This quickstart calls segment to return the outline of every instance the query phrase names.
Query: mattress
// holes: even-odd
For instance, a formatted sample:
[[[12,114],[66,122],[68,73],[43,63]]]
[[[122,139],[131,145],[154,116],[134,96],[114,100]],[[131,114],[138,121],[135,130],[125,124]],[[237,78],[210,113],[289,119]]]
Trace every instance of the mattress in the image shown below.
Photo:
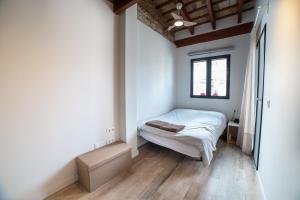
[[[149,141],[187,155],[193,157],[197,158],[202,157],[203,161],[206,166],[209,165],[213,157],[213,151],[215,151],[217,142],[226,127],[226,118],[224,114],[219,112],[184,109],[175,109],[175,110],[157,117],[149,119],[141,123],[141,124],[138,128],[140,136]],[[159,120],[175,124],[181,125],[185,125],[185,128],[181,131],[177,133],[170,132],[166,131],[156,128],[148,126],[144,123],[151,120]]]
[[[197,148],[192,145],[187,144],[180,142],[180,141],[165,137],[160,136],[156,134],[151,133],[146,131],[142,131],[141,133],[140,131],[140,136],[141,136],[146,140],[156,144],[170,149],[189,156],[193,158],[199,159],[202,157],[200,153]]]

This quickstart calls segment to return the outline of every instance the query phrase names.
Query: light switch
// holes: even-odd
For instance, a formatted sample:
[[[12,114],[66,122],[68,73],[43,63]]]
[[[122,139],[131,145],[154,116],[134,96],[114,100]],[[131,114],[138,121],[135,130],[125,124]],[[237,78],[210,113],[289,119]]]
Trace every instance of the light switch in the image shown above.
[[[267,106],[270,110],[270,104],[271,104],[270,100],[267,100]]]

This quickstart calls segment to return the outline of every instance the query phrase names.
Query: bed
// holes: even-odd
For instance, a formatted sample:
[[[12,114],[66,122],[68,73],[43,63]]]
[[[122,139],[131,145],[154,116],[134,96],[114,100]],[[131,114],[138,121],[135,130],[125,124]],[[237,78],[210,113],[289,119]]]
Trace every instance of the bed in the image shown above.
[[[148,141],[156,144],[173,150],[197,159],[201,159],[202,158],[204,165],[208,166],[213,157],[213,151],[215,151],[217,142],[226,127],[226,118],[224,114],[219,112],[184,109],[176,109],[172,111],[162,115],[142,122],[138,127],[139,135]],[[158,120],[174,124],[185,125],[185,128],[181,131],[177,133],[167,131],[146,125],[146,121]]]

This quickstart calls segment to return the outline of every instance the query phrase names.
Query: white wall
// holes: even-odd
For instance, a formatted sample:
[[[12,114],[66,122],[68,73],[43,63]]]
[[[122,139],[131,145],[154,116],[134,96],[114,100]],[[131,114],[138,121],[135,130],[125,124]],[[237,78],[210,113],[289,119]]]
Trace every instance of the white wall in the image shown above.
[[[261,138],[261,145],[259,163],[259,173],[267,199],[272,200],[280,200],[284,199],[293,200],[300,200],[300,186],[299,182],[300,178],[300,126],[299,122],[300,116],[300,92],[299,88],[300,82],[299,76],[300,72],[299,62],[300,42],[300,25],[299,21],[300,17],[300,1],[296,0],[271,0],[268,15],[266,18],[267,26],[266,62],[264,104]],[[270,108],[266,105],[268,100],[270,101]]]
[[[41,199],[60,188],[73,182],[76,178],[75,157],[91,149],[96,142],[104,144],[106,139],[105,129],[114,126],[118,129],[118,86],[116,68],[118,62],[116,58],[118,25],[117,19],[106,1],[98,0],[85,1],[81,0],[42,0],[19,1],[1,0],[0,5],[0,146],[0,181],[1,199],[5,196],[9,199]]]
[[[249,34],[242,35],[233,37],[204,43],[192,45],[186,47],[178,48],[176,52],[177,74],[177,81],[176,79],[177,87],[177,91],[176,106],[178,107],[198,109],[208,110],[212,110],[222,112],[226,114],[228,118],[232,116],[234,109],[240,109],[242,97],[244,80],[245,76],[245,71],[246,65],[250,42],[250,38]],[[231,51],[211,54],[207,55],[207,54],[201,57],[206,57],[219,55],[230,54],[231,55],[230,78],[230,99],[212,99],[190,98],[190,89],[191,71],[190,60],[194,58],[199,58],[202,56],[195,56],[191,57],[186,54],[189,52],[200,50],[211,49],[223,47],[227,46],[235,46],[235,49]]]
[[[137,71],[137,78],[136,82],[137,88],[137,116],[139,122],[167,112],[174,108],[175,102],[175,45],[138,20],[138,38]]]
[[[134,5],[121,14],[120,21],[121,26],[120,31],[121,36],[120,43],[120,94],[121,106],[120,110],[121,118],[120,123],[121,135],[121,139],[132,146],[132,157],[138,156],[137,143],[137,108],[136,77],[137,53],[137,36],[138,32],[137,23],[137,5]]]
[[[175,89],[176,85],[175,80],[175,72],[176,68],[175,63],[175,45],[138,20],[138,33],[137,42],[138,46],[137,55],[137,71],[136,76],[137,98],[137,119],[138,123],[148,119],[165,113],[173,109],[175,105]],[[140,137],[138,137],[138,146],[142,145],[145,141]]]

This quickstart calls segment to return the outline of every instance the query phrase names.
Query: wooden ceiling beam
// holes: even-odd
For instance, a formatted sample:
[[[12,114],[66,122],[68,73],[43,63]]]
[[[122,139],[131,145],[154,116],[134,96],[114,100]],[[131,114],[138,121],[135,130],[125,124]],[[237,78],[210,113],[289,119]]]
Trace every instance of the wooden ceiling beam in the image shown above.
[[[212,29],[216,29],[216,22],[214,14],[213,6],[212,5],[212,1],[210,0],[206,0],[207,7],[211,23],[212,27]]]
[[[191,1],[186,3],[185,6],[188,6],[195,3],[199,2],[203,2],[205,0],[191,0]]]
[[[243,6],[243,2],[244,4],[243,0],[238,0],[238,21],[239,25],[242,21]]]
[[[228,1],[229,0],[219,0],[212,2],[213,6],[220,3]]]
[[[216,16],[216,21],[229,17],[237,15],[236,11],[235,13],[231,13],[223,16],[217,17]],[[194,21],[202,17],[206,17],[208,15],[206,14],[190,19]],[[243,9],[243,12],[250,11],[248,10],[253,10],[254,8],[253,6],[245,9]],[[205,21],[203,22],[199,23],[195,26],[198,26],[209,22],[211,21]],[[186,27],[182,28],[174,30],[174,32],[181,31],[181,30],[185,30],[187,28],[184,28]],[[221,9],[217,11],[216,12],[216,13],[226,10],[224,7],[223,9]],[[225,8],[229,9],[231,8],[227,7]]]
[[[223,16],[218,17],[217,20],[223,19],[231,16],[237,15],[237,13],[230,13],[232,14],[228,14]],[[242,12],[250,11],[248,10],[253,10],[254,8],[254,6],[250,7],[242,10],[244,11]]]
[[[249,23],[242,24],[227,28],[210,32],[191,37],[175,41],[175,45],[178,47],[182,47],[199,43],[201,43],[216,40],[230,37],[245,34],[250,33],[253,27],[253,22],[249,22]]]
[[[208,7],[206,5],[202,5],[204,6],[201,6],[195,9],[188,12],[188,14],[192,14],[196,12],[198,12],[202,10],[204,10]]]
[[[172,8],[162,13],[163,17],[164,16],[171,13],[171,12],[175,12],[178,10],[176,8]]]
[[[237,4],[235,4],[233,5],[219,9],[217,12],[220,12],[225,11],[230,9],[237,8]]]
[[[188,15],[189,13],[189,15],[202,10],[207,8],[207,5],[206,4],[197,8],[187,12]],[[173,9],[170,9],[162,13],[164,16],[172,12],[176,11],[176,8],[171,8]],[[227,1],[229,0],[217,0],[219,1],[212,2],[212,4],[213,6],[223,2]],[[195,3],[193,2],[188,2],[190,3]],[[188,6],[187,5],[188,3],[184,5]],[[196,0],[198,1],[200,0]]]
[[[233,5],[219,9],[220,10],[216,10],[213,12],[217,13],[221,13],[220,12],[229,10],[230,9],[235,8],[239,5],[237,4],[235,4]],[[203,17],[207,16],[209,14],[205,14],[191,18],[191,20],[196,20]],[[252,0],[248,0],[244,1],[244,3],[249,3],[254,1]],[[236,13],[231,13],[230,16],[238,14],[239,13],[234,12]],[[248,11],[249,9],[242,9],[242,12]],[[253,8],[254,7],[250,7],[250,10]],[[217,21],[219,19],[218,17]]]
[[[190,11],[187,11],[187,14],[190,15],[196,13],[194,12],[199,12],[199,11],[207,9],[207,5],[206,4]],[[162,13],[163,17],[164,16],[171,13],[171,12],[175,12],[176,10],[176,8],[172,8]],[[212,5],[213,7],[218,4],[228,1],[229,0],[218,0],[213,2],[212,1]],[[243,3],[245,4],[246,2],[250,2],[254,0],[247,0]],[[186,3],[185,5],[187,5]],[[170,21],[169,19],[168,21]]]
[[[228,10],[233,8],[237,8],[238,6],[238,4],[235,4],[233,5],[219,9],[220,10],[215,10],[216,14],[217,13]],[[244,1],[244,3],[249,3],[254,1],[252,0],[248,0]],[[245,10],[244,11],[242,6],[242,11],[240,12],[244,12]]]
[[[113,0],[113,9],[115,14],[119,14],[131,6],[138,2],[138,0]]]
[[[228,17],[237,15],[237,13],[230,13],[232,14],[228,14],[223,16],[218,17],[217,20],[223,19]],[[253,7],[250,7],[246,9],[243,9],[243,12],[250,11],[248,10],[253,10],[254,9],[254,5]]]
[[[206,3],[205,5],[203,5],[199,7],[188,12],[189,15],[194,13],[197,12],[202,11],[200,10],[205,10],[207,7]],[[223,2],[228,1],[226,0],[217,0],[219,1],[212,2],[212,6],[216,5]]]
[[[208,7],[207,6],[206,4],[204,5],[203,5],[197,8],[187,12],[188,15],[192,14],[199,11],[204,10]],[[171,9],[164,12],[163,11],[163,15],[166,15],[172,12],[176,11],[176,9],[174,8]],[[220,0],[212,2],[212,4],[213,6],[226,1],[228,0]],[[186,5],[189,3],[185,4]],[[196,0],[198,1],[200,0]]]
[[[171,1],[167,0],[166,1],[156,6],[156,9],[159,9],[165,6],[171,4],[169,3],[173,3]]]
[[[209,19],[209,14],[207,13],[204,14],[196,17],[191,18],[192,22],[193,21],[200,19],[204,17],[208,17]]]

